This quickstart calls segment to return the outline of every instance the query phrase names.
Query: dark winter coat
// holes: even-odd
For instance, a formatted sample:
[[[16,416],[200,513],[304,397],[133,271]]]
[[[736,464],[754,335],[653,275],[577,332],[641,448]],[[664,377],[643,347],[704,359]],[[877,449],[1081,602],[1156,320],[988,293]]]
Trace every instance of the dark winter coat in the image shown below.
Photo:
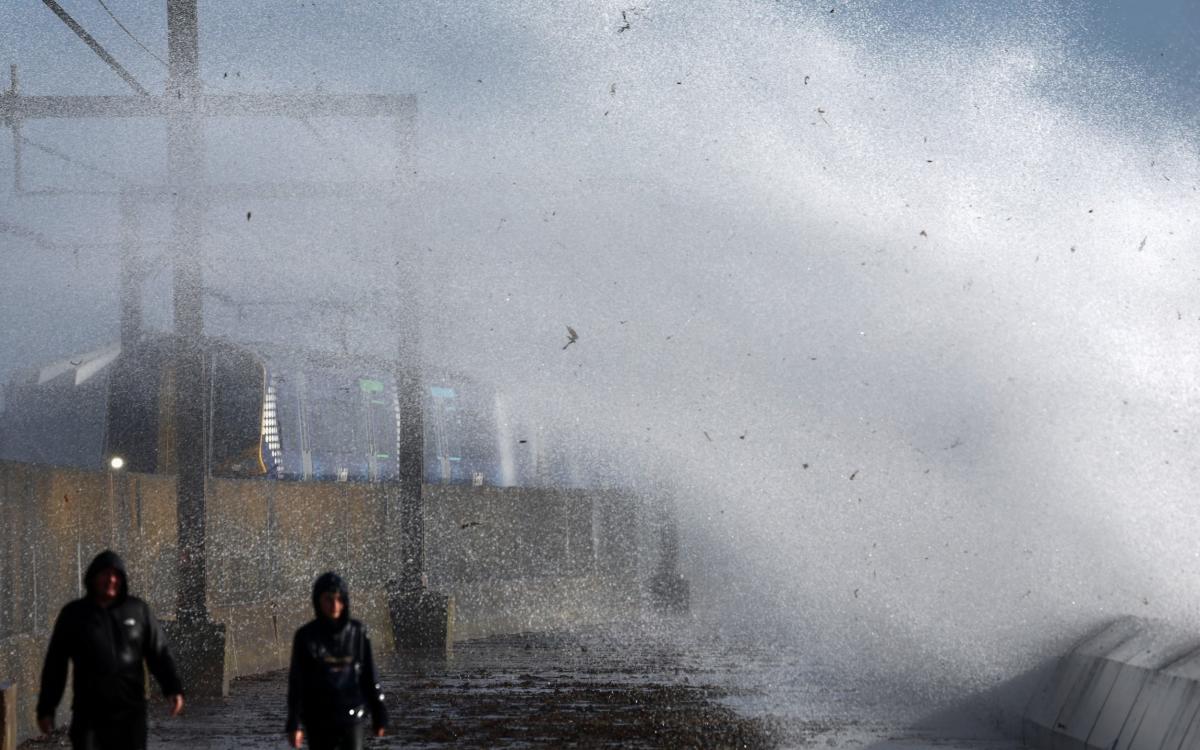
[[[116,553],[105,550],[93,560],[84,576],[85,597],[69,603],[60,611],[53,630],[41,676],[41,688],[36,711],[38,718],[52,717],[63,694],[66,682],[68,660],[73,664],[73,713],[84,721],[114,719],[135,711],[146,711],[144,662],[161,686],[165,695],[183,694],[182,686],[162,631],[145,601],[129,595],[124,563]],[[120,594],[108,607],[100,607],[92,597],[92,581],[97,573],[109,567],[116,569],[121,577]]]
[[[316,618],[296,631],[293,643],[288,689],[288,713],[285,731],[289,734],[301,728],[333,729],[364,723],[367,711],[371,713],[371,725],[375,730],[387,725],[387,714],[373,659],[370,640],[363,624],[351,618],[348,588],[342,579],[334,573],[325,573],[314,584],[312,599]],[[339,591],[346,606],[338,620],[332,621],[322,616],[319,607],[319,595],[326,591]]]

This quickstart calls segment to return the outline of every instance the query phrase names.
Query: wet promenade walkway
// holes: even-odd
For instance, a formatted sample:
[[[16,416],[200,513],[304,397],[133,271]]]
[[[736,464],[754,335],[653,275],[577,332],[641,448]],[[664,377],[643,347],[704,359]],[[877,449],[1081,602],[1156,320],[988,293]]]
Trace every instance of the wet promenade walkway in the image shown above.
[[[659,641],[620,639],[595,631],[584,635],[517,636],[458,644],[450,657],[443,659],[400,658],[381,665],[392,723],[390,736],[369,741],[367,748],[518,748],[522,747],[693,748],[856,748],[1012,750],[1014,743],[928,741],[892,727],[862,721],[836,708],[845,696],[817,687],[809,704],[790,716],[751,715],[738,708],[754,687],[729,689],[727,676],[734,663],[696,654],[694,648],[676,651]],[[278,672],[235,681],[226,701],[190,701],[183,717],[168,720],[158,705],[151,712],[151,748],[189,750],[284,748],[286,674]],[[53,745],[28,743],[27,748],[44,748]]]

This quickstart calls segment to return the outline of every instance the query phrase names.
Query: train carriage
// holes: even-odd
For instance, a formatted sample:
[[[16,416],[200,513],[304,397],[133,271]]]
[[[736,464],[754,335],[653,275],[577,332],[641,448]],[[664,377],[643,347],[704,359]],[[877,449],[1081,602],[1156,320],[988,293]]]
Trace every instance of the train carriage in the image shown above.
[[[394,363],[378,358],[247,346],[209,337],[204,340],[206,458],[209,473],[215,476],[260,477],[284,480],[378,482],[398,479],[398,445],[403,429]],[[126,351],[117,345],[15,376],[5,389],[4,410],[0,414],[0,459],[93,469],[118,458],[127,470],[150,473],[174,473],[172,336],[148,337]],[[521,482],[503,456],[512,454],[506,431],[497,421],[496,389],[453,373],[424,376],[421,387],[424,451],[424,482],[434,484],[512,484]]]

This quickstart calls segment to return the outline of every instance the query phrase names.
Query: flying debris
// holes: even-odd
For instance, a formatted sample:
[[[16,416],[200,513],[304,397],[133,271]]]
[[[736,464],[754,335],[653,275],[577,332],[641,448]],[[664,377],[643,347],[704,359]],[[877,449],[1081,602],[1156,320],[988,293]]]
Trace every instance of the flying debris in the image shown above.
[[[711,442],[712,440],[711,436],[706,432],[708,431],[703,431],[703,433],[707,440]]]
[[[246,219],[248,221],[252,220],[251,219],[252,212],[248,211],[247,210]]]
[[[578,339],[578,334],[569,324],[566,328],[568,335],[568,339],[567,343],[563,346],[563,350],[564,350],[573,343],[575,343]]]
[[[856,477],[859,472],[859,470],[855,469],[849,476],[849,480],[853,481]]]
[[[1148,239],[1148,235],[1144,236],[1139,245],[1138,250],[1139,252],[1143,251],[1146,245]]]

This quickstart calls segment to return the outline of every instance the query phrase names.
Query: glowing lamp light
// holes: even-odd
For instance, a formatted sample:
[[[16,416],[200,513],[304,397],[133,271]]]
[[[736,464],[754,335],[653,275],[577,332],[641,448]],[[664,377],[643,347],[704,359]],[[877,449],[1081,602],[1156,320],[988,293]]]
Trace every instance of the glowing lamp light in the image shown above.
[[[125,464],[125,462],[123,458],[119,456],[113,456],[109,462],[110,468],[113,470],[119,470],[123,468]]]

